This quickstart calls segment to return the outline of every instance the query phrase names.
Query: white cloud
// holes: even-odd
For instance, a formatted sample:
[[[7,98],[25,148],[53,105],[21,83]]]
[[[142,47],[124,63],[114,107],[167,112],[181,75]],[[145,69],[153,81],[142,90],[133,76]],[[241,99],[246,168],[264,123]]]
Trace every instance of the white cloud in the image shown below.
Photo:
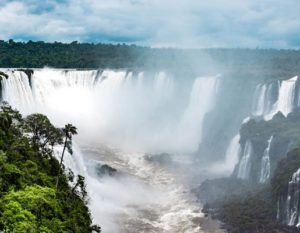
[[[209,1],[197,0],[96,0],[36,1],[31,0],[9,1],[0,0],[0,35],[3,39],[14,38],[54,41],[70,41],[75,40],[86,41],[127,42],[157,46],[208,47],[295,47],[300,46],[300,41],[295,43],[298,33],[300,22],[298,11],[300,4],[299,0],[289,0],[285,1],[275,0],[271,1],[249,0],[213,0]]]

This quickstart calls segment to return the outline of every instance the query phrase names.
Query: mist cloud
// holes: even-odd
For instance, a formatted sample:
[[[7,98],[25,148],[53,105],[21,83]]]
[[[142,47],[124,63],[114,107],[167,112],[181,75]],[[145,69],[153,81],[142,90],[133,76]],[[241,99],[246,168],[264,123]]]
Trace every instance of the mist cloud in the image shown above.
[[[0,0],[0,35],[1,39],[32,40],[59,41],[69,42],[75,40],[87,42],[110,42],[114,43],[125,42],[158,47],[163,46],[186,47],[249,47],[300,48],[300,38],[298,30],[300,26],[300,18],[297,11],[300,7],[300,2],[296,0],[279,1],[239,0],[226,1],[222,0],[203,1],[195,0],[188,0],[184,1],[174,0],[86,0],[44,1],[22,0],[16,1]]]

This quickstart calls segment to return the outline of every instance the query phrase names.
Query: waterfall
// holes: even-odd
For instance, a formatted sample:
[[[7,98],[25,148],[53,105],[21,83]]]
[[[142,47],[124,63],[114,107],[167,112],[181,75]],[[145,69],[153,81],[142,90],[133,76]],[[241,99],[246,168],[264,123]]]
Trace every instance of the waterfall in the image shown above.
[[[205,114],[212,110],[215,100],[218,77],[201,77],[190,79],[192,85],[183,87],[182,81],[165,72],[150,73],[140,72],[136,74],[122,70],[105,70],[101,72],[94,70],[73,70],[39,69],[34,71],[31,88],[27,76],[22,71],[8,71],[9,78],[2,80],[3,92],[3,99],[26,115],[33,112],[41,112],[47,115],[55,124],[62,126],[67,121],[77,126],[82,140],[90,140],[101,141],[105,144],[127,148],[129,147],[144,151],[158,152],[163,151],[167,152],[188,153],[196,151],[201,140],[202,124]]]
[[[213,109],[217,92],[218,76],[206,77],[185,77],[185,79],[178,79],[167,72],[129,72],[125,70],[70,70],[48,69],[35,69],[31,79],[31,86],[25,72],[15,71],[4,70],[10,78],[1,80],[3,99],[19,110],[25,115],[35,112],[40,112],[47,115],[56,126],[61,127],[67,123],[71,123],[77,127],[79,134],[74,139],[73,155],[66,153],[64,163],[65,167],[71,169],[75,175],[80,174],[86,178],[87,189],[90,200],[89,204],[94,222],[102,226],[104,232],[122,232],[116,223],[120,220],[120,215],[129,215],[136,209],[150,208],[157,199],[153,190],[145,187],[145,182],[138,181],[131,176],[126,177],[126,173],[133,167],[128,165],[129,157],[125,159],[121,155],[108,156],[107,160],[112,161],[113,165],[120,166],[122,171],[124,167],[129,166],[123,175],[116,178],[108,177],[101,180],[86,167],[87,154],[83,153],[81,149],[92,148],[99,148],[103,144],[116,150],[125,151],[190,153],[196,151],[202,137],[202,126],[205,115]],[[179,206],[184,210],[178,219],[173,219],[176,224],[183,215],[189,223],[191,218],[186,209],[186,198]],[[169,209],[162,209],[167,219],[170,210],[173,215],[173,204],[171,199],[162,203],[168,203]],[[136,166],[135,170],[140,169],[137,173],[146,172],[148,168]],[[55,155],[59,158],[62,149],[58,146],[55,150]],[[163,177],[158,179],[159,172],[153,177],[164,184]],[[171,176],[165,180],[175,182],[175,177]],[[136,161],[143,161],[142,155]],[[183,190],[179,190],[179,194],[185,193]],[[125,193],[120,197],[119,192]],[[144,221],[150,221],[147,217]],[[97,166],[94,162],[93,168]]]
[[[297,76],[290,79],[279,82],[275,82],[264,84],[258,84],[255,90],[252,107],[252,116],[262,116],[266,120],[270,120],[278,111],[282,112],[285,116],[292,111],[293,111],[295,99],[295,93],[296,83],[298,78]],[[274,97],[274,92],[276,92],[275,100]]]
[[[264,115],[265,111],[265,105],[266,99],[267,85],[265,84],[258,84],[255,90],[253,102],[253,107],[252,114],[256,116],[260,116]]]
[[[293,175],[291,180],[289,183],[288,188],[287,207],[287,221],[288,225],[298,225],[299,223],[299,205],[300,185],[300,169],[298,169]]]
[[[262,117],[266,120],[270,120],[278,111],[281,111],[285,116],[292,111],[294,107],[296,82],[299,77],[293,77],[293,78],[279,82],[274,82],[262,84],[258,84],[256,87],[253,98],[251,115],[253,116]],[[237,177],[244,179],[248,178],[248,174],[250,167],[250,160],[252,149],[251,143],[247,141],[245,147],[243,155],[240,160]],[[270,157],[269,152],[273,136],[268,140],[268,145],[264,153],[261,163],[261,172],[259,182],[264,184],[268,179],[270,175]],[[245,123],[251,119],[251,117],[248,117],[244,119],[243,123]]]
[[[281,204],[280,200],[282,199],[278,198],[277,203],[276,218],[277,221],[280,221],[280,202]]]
[[[294,106],[295,91],[296,83],[296,82],[298,78],[297,76],[290,79],[282,81],[279,91],[279,96],[277,106],[277,111],[281,111],[285,116],[293,110]]]
[[[96,76],[96,71],[76,71],[72,70],[68,71],[47,69],[41,70],[35,70],[32,79],[32,83],[31,87],[27,76],[24,72],[20,71],[8,71],[9,79],[2,79],[3,93],[3,99],[19,110],[24,114],[28,114],[32,112],[45,110],[45,105],[49,99],[53,98],[53,94],[65,89],[65,88],[92,87],[92,80]]]
[[[252,144],[250,140],[247,140],[245,144],[243,154],[240,160],[240,164],[239,162],[237,177],[241,179],[248,179],[250,174],[251,166],[251,160],[253,148],[252,150]]]
[[[72,151],[73,151],[72,155],[67,151],[69,150],[65,150],[64,161],[63,160],[66,170],[69,169],[73,172],[75,176],[80,175],[81,175],[87,178],[87,174],[86,170],[87,170],[83,160],[83,155],[82,157],[81,151],[78,145],[74,142],[72,142]],[[54,154],[57,159],[60,160],[63,148],[63,146],[56,146],[54,149]]]
[[[299,209],[300,183],[300,169],[298,169],[292,176],[292,178],[288,185],[288,194],[286,204],[286,214],[287,224],[293,226],[298,226],[300,222],[299,219]]]
[[[222,161],[212,165],[210,169],[215,174],[226,175],[230,175],[234,169],[234,168],[238,162],[240,153],[241,152],[240,143],[239,145],[240,136],[238,133],[237,135],[233,137],[226,151],[226,153],[225,160]]]
[[[70,169],[73,173],[75,177],[75,183],[77,175],[84,176],[88,194],[89,198],[88,204],[94,223],[101,225],[103,232],[112,232],[117,233],[121,232],[116,225],[114,221],[114,216],[111,216],[111,212],[116,211],[114,210],[115,206],[107,200],[107,194],[103,189],[109,190],[109,188],[113,188],[110,186],[112,185],[102,184],[106,182],[104,180],[100,181],[94,176],[91,175],[92,171],[88,171],[87,167],[84,161],[84,156],[77,144],[73,142],[72,145],[73,154],[72,155],[67,151],[65,151],[64,161],[64,165],[66,170]],[[59,161],[61,154],[62,150],[62,146],[56,146],[54,152],[55,156]],[[111,205],[107,208],[106,205]],[[113,209],[111,211],[109,208]],[[113,195],[114,193],[109,194]],[[76,185],[75,184],[70,185]]]
[[[278,92],[280,88],[280,84],[277,82],[271,82],[273,83],[259,84],[257,86],[254,94],[252,106],[252,115],[262,117],[266,120],[270,120],[277,111]]]
[[[161,100],[167,99],[171,97],[172,97],[174,86],[174,80],[164,72],[159,72],[154,78],[154,84],[155,96]]]
[[[177,143],[186,145],[189,141],[190,142],[197,147],[192,148],[196,151],[200,142],[201,144],[202,128],[202,124],[205,114],[209,112],[214,108],[216,92],[217,88],[217,79],[214,77],[202,77],[195,79],[189,99],[189,103],[179,123],[179,127],[177,129],[177,133],[179,136],[180,132],[185,132],[183,131],[193,132],[193,134],[186,135],[182,137]]]
[[[278,111],[282,112],[285,116],[293,111],[294,107],[295,97],[295,93],[296,83],[298,78],[297,76],[290,79],[279,82],[274,82],[262,84],[258,84],[256,87],[253,98],[251,115],[258,117],[262,117],[266,120],[270,120]],[[240,159],[237,176],[240,178],[245,179],[249,176],[250,162],[251,153],[252,153],[251,143],[247,141],[245,147],[243,155]],[[273,137],[268,140],[268,145],[264,152],[261,162],[261,169],[259,181],[261,183],[265,183],[269,179],[270,173],[270,149]],[[251,119],[251,117],[248,117],[244,119],[243,123],[245,123]]]
[[[26,114],[30,113],[31,108],[34,106],[34,98],[27,75],[23,72],[17,71],[10,71],[6,73],[8,74],[10,78],[1,80],[2,86],[2,99],[8,102],[13,106],[18,107],[18,109],[22,112]]]
[[[268,141],[267,147],[264,152],[261,163],[261,172],[259,181],[260,183],[264,183],[269,179],[270,173],[270,153],[271,145],[273,138],[273,136],[271,136],[271,137]]]
[[[241,148],[240,149],[239,139],[240,141],[240,136],[239,134],[235,136],[230,143],[229,146],[226,151],[225,163],[228,167],[230,171],[234,171],[233,170],[238,161],[239,156]]]

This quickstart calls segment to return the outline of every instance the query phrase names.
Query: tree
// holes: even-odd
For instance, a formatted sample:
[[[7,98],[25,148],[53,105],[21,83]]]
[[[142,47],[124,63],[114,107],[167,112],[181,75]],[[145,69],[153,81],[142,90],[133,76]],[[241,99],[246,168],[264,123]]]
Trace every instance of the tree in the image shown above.
[[[4,231],[7,232],[36,232],[37,230],[36,223],[36,219],[35,217],[30,211],[23,209],[20,203],[15,201],[10,201],[3,206],[3,212],[1,216],[0,221],[3,226]]]
[[[4,131],[7,131],[12,127],[13,123],[17,125],[19,125],[22,121],[22,116],[19,112],[19,111],[12,109],[12,108],[8,103],[3,101],[1,104],[0,119],[1,117],[0,126]]]
[[[77,134],[77,128],[71,124],[67,124],[63,129],[64,134],[65,138],[64,141],[64,145],[60,161],[58,173],[56,183],[56,190],[58,187],[60,174],[62,169],[63,159],[64,161],[65,150],[67,149],[70,154],[73,154],[72,147],[72,136]]]
[[[55,157],[51,148],[57,144],[62,144],[65,140],[65,148],[71,152],[71,147],[72,135],[76,134],[76,128],[71,125],[67,125],[64,130],[55,128],[50,122],[47,117],[40,114],[34,114],[24,119],[18,111],[11,108],[7,103],[0,104],[0,232],[39,232],[48,233],[52,232],[63,233],[67,232],[82,233],[90,233],[94,231],[98,232],[101,230],[98,226],[92,225],[91,215],[86,204],[86,191],[83,177],[78,177],[72,188],[68,182],[75,179],[73,175],[60,174],[60,187],[58,191],[56,188],[56,178],[58,171],[62,172],[62,165]]]
[[[79,175],[78,174],[77,179],[75,186],[72,189],[72,193],[75,194],[80,195],[76,193],[77,188],[79,187],[80,189],[80,194],[82,195],[82,199],[85,200],[87,196],[86,186],[84,180],[86,179],[83,176]]]
[[[63,214],[55,195],[55,190],[51,188],[35,185],[33,186],[29,186],[22,190],[16,192],[12,191],[5,195],[0,203],[1,207],[4,211],[0,218],[0,222],[3,222],[4,227],[8,232],[63,232],[63,227],[62,223],[58,218]],[[19,228],[20,231],[15,230]]]
[[[60,129],[54,127],[46,116],[42,114],[36,113],[37,114],[32,114],[26,117],[23,125],[23,129],[26,134],[27,132],[27,135],[31,142],[34,148],[38,149],[42,152],[49,154],[51,154],[46,152],[52,152],[54,146],[60,144],[62,144],[62,133]]]

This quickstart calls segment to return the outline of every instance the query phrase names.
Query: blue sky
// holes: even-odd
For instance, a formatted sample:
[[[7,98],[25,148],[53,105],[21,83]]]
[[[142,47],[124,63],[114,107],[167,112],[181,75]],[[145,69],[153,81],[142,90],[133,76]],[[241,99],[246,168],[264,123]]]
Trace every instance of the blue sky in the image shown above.
[[[6,40],[10,38],[17,40],[37,40],[70,42],[75,40],[83,42],[128,43],[158,47],[195,47],[199,48],[208,47],[287,48],[300,48],[300,0],[60,0],[0,0],[0,38]]]

